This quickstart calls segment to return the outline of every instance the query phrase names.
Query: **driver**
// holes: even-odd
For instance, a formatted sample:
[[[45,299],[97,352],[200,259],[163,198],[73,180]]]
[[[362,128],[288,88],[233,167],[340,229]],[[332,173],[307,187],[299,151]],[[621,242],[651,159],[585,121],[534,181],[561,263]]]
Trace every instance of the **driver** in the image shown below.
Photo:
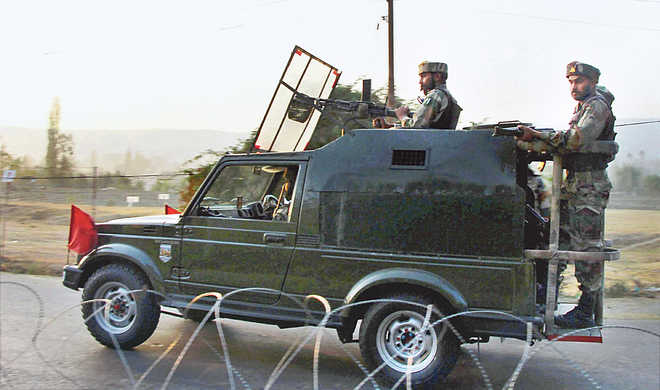
[[[277,204],[273,213],[273,220],[280,221],[288,221],[290,200],[292,197],[294,184],[296,178],[296,174],[295,170],[287,168],[284,173],[284,182],[281,188],[280,195]]]

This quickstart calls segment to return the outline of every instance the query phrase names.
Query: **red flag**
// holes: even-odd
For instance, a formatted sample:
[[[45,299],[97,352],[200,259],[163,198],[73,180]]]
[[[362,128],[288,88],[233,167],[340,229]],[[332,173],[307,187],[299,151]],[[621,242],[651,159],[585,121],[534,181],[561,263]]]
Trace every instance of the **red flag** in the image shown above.
[[[95,224],[91,216],[72,204],[71,209],[70,229],[69,231],[68,248],[71,250],[79,254],[83,255],[89,252],[96,247],[97,241],[97,232]]]
[[[169,206],[170,205],[165,204],[165,214],[169,215],[170,214],[180,214],[181,212],[176,209]]]

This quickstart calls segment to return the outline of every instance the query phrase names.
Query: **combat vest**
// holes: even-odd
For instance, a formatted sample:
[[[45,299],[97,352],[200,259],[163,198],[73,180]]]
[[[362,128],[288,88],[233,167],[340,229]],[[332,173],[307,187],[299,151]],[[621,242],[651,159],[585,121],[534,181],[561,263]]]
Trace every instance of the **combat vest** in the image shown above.
[[[565,156],[565,167],[570,170],[577,171],[587,171],[602,170],[606,169],[608,165],[615,157],[611,155],[597,154],[576,153]],[[586,105],[587,105],[597,100],[605,104],[609,109],[609,115],[603,130],[596,140],[614,141],[616,135],[614,128],[616,117],[612,114],[611,105],[613,98],[609,100],[596,91],[594,94],[586,99],[579,105],[569,123],[571,127],[578,122],[584,113]]]
[[[449,99],[449,103],[447,107],[444,111],[440,118],[436,121],[430,123],[430,128],[439,129],[456,129],[459,118],[462,108],[458,104],[451,94],[444,85],[434,88],[443,91],[447,95]]]

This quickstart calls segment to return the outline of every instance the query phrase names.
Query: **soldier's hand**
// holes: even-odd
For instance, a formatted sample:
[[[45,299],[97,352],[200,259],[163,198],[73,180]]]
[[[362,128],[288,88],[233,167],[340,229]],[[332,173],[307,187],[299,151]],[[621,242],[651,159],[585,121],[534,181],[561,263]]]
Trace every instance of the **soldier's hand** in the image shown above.
[[[373,119],[372,123],[374,128],[377,128],[384,129],[392,127],[392,125],[386,122],[384,117],[378,117],[374,119]]]
[[[399,120],[403,120],[404,118],[409,117],[409,108],[406,106],[402,106],[398,108],[394,110],[394,111],[396,115]]]
[[[523,131],[523,135],[521,136],[516,137],[517,140],[528,141],[530,141],[535,138],[537,132],[533,129],[529,127],[522,125],[518,125],[517,128]]]

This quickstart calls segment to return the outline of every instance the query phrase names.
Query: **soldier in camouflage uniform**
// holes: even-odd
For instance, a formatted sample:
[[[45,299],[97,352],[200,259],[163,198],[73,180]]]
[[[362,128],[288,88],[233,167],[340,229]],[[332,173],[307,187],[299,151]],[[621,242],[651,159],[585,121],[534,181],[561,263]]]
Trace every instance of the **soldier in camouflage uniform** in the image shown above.
[[[446,82],[448,75],[448,68],[446,63],[432,62],[423,61],[418,67],[420,90],[424,91],[425,97],[420,108],[411,119],[409,115],[409,108],[405,106],[400,107],[395,110],[396,115],[401,122],[400,127],[407,128],[425,128],[448,129],[455,129],[462,109],[447,89]],[[380,128],[387,127],[392,127],[381,118],[374,119],[374,127]]]
[[[560,219],[564,238],[560,244],[561,249],[577,251],[602,251],[604,246],[602,235],[604,227],[604,212],[612,186],[605,171],[610,158],[602,155],[586,154],[567,154],[564,160],[564,166],[567,170],[567,179],[562,187]],[[614,99],[613,95],[600,86],[596,87],[601,72],[593,66],[575,61],[568,64],[566,75],[570,84],[572,97],[578,101],[567,131],[539,132],[525,126],[518,126],[524,133],[518,142],[520,148],[527,150],[536,150],[543,149],[565,153],[573,152],[597,140],[614,140],[615,134],[613,130],[615,118],[611,109],[611,104]],[[555,322],[558,326],[566,328],[582,328],[595,326],[593,318],[595,300],[602,287],[602,263],[575,262],[575,274],[582,292],[578,305],[568,313],[556,317]],[[566,268],[566,264],[560,264],[560,272]]]

